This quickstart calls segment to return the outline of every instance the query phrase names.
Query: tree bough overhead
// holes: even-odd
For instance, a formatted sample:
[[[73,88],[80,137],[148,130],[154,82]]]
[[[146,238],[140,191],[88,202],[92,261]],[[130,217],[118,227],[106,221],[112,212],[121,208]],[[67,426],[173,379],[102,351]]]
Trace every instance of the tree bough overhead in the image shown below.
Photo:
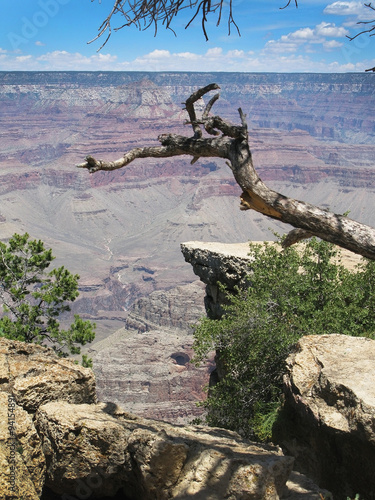
[[[192,14],[190,19],[185,27],[188,28],[196,19],[200,19],[203,33],[206,40],[208,40],[206,25],[209,15],[216,15],[216,27],[221,24],[223,17],[226,17],[228,26],[228,35],[231,35],[231,28],[233,25],[240,36],[240,29],[235,20],[235,2],[231,0],[137,0],[131,1],[127,0],[112,0],[113,5],[108,15],[99,27],[97,36],[87,43],[92,43],[105,35],[106,37],[103,43],[98,50],[99,52],[110,38],[113,31],[117,31],[126,27],[135,26],[142,31],[147,29],[153,25],[156,36],[159,24],[175,33],[171,26],[176,16],[182,11],[190,10]],[[364,25],[364,29],[359,33],[353,36],[347,36],[351,40],[365,34],[374,35],[375,25],[375,19],[368,21],[361,21],[356,24]],[[117,14],[123,18],[121,25],[112,29],[112,17]],[[285,0],[279,8],[284,9],[292,5],[299,6],[298,0]],[[362,4],[374,12],[375,7],[370,2]],[[336,4],[341,4],[340,8],[345,9],[345,2],[336,2]],[[371,68],[365,71],[375,71],[375,68]]]
[[[114,29],[114,32],[130,26],[137,26],[139,30],[145,30],[154,25],[155,36],[157,33],[159,23],[174,32],[171,26],[173,19],[183,10],[190,9],[192,12],[192,16],[185,27],[187,29],[196,18],[200,18],[201,22],[202,30],[206,40],[208,40],[208,36],[206,28],[207,18],[208,14],[217,14],[216,26],[220,26],[223,15],[223,8],[227,9],[228,34],[230,34],[232,24],[240,35],[239,28],[235,21],[233,13],[233,0],[194,0],[136,0],[131,2],[128,0],[114,0],[113,5],[107,17],[100,26],[98,30],[98,35],[88,43],[91,43],[106,34],[104,42],[98,50],[100,50],[108,41],[112,33],[112,27],[111,23],[113,15],[120,14],[123,18],[123,24]],[[288,2],[281,9],[288,7],[292,2],[298,8],[298,0],[285,0]]]
[[[186,155],[192,156],[192,165],[202,157],[223,158],[231,169],[235,179],[242,190],[240,206],[241,210],[254,210],[271,218],[291,225],[296,228],[287,236],[285,244],[287,246],[305,238],[315,235],[322,239],[336,244],[375,261],[375,229],[355,221],[345,216],[327,211],[308,203],[285,196],[271,189],[261,180],[254,167],[248,137],[247,119],[240,108],[239,111],[241,125],[234,125],[224,120],[219,116],[211,116],[210,112],[219,95],[212,97],[204,110],[201,117],[197,117],[194,106],[199,99],[211,91],[219,89],[218,85],[214,83],[196,91],[187,99],[185,106],[189,116],[187,124],[192,126],[193,135],[189,137],[175,134],[163,134],[158,137],[161,146],[133,148],[116,161],[98,160],[91,156],[87,156],[85,161],[76,167],[85,168],[91,173],[101,170],[110,171],[122,168],[139,158],[165,158]]]

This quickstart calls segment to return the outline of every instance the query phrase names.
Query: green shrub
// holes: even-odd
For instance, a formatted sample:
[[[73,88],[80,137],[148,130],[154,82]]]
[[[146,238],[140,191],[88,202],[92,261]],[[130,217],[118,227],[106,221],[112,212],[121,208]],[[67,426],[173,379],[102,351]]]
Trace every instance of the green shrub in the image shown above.
[[[250,245],[251,267],[249,271],[249,286],[228,297],[229,303],[221,320],[203,318],[195,329],[194,336],[195,363],[199,364],[214,349],[217,354],[217,364],[225,375],[217,384],[209,388],[207,400],[201,404],[207,409],[207,424],[235,430],[247,437],[265,440],[270,438],[273,424],[282,400],[282,379],[286,358],[299,338],[305,335],[339,333],[374,338],[375,324],[375,263],[370,261],[361,264],[352,272],[343,266],[339,249],[332,244],[312,238],[304,245],[283,250],[275,244]]]
[[[47,271],[54,258],[50,249],[45,249],[44,243],[39,240],[30,240],[27,233],[23,235],[14,234],[7,244],[0,242],[0,303],[3,308],[3,313],[0,319],[0,336],[21,341],[47,345],[51,347],[61,356],[80,353],[80,346],[90,342],[95,338],[95,324],[81,319],[78,315],[74,315],[74,321],[67,330],[61,329],[58,317],[62,314],[70,310],[70,305],[78,296],[78,282],[79,276],[71,274],[64,266]],[[86,358],[83,363],[89,364],[90,360]]]

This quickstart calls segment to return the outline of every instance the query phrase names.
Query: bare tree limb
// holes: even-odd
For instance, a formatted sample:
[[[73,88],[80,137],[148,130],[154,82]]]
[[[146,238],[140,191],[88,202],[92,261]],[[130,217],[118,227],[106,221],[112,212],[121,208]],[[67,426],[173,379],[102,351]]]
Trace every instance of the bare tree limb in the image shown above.
[[[347,38],[351,41],[364,34],[369,34],[369,36],[373,36],[375,35],[374,30],[375,32],[375,19],[368,21],[360,21],[356,24],[361,25],[367,25],[372,24],[372,26],[359,32],[355,35],[351,37],[351,36],[347,35]],[[364,6],[374,11],[375,11],[375,7],[370,3],[366,4],[365,2]],[[374,69],[370,69],[364,71],[371,71]]]
[[[297,228],[289,232],[282,242],[282,246],[283,248],[287,248],[297,243],[302,240],[307,239],[308,239],[313,236],[315,236],[311,232],[301,229]]]
[[[252,209],[269,217],[303,230],[291,235],[289,240],[292,244],[299,239],[315,235],[375,261],[375,229],[352,220],[347,217],[324,210],[314,205],[285,196],[267,187],[260,178],[253,165],[248,139],[246,119],[240,108],[241,125],[230,124],[218,116],[209,117],[206,112],[199,121],[191,108],[195,102],[211,90],[219,88],[216,84],[212,84],[194,93],[185,103],[188,110],[193,131],[193,137],[187,137],[175,134],[163,134],[158,137],[161,146],[136,148],[129,151],[116,161],[108,162],[87,156],[85,161],[76,167],[87,169],[91,174],[100,170],[113,170],[122,168],[138,158],[163,158],[184,155],[193,156],[192,163],[196,162],[200,157],[210,157],[223,158],[231,169],[235,179],[242,190],[240,209],[245,210]],[[213,137],[203,137],[203,128],[209,132]],[[222,135],[216,135],[216,130],[220,131]]]
[[[134,26],[143,31],[154,25],[154,33],[157,34],[159,24],[175,33],[171,26],[174,19],[180,12],[187,9],[192,11],[192,15],[185,27],[186,30],[199,16],[201,20],[202,30],[205,40],[209,39],[206,27],[209,15],[217,14],[217,27],[221,24],[224,6],[227,10],[228,33],[230,36],[232,25],[240,36],[240,30],[234,18],[233,0],[121,0],[112,0],[113,6],[110,12],[98,29],[98,35],[87,43],[91,43],[106,34],[105,41],[98,50],[99,52],[108,41],[113,31],[117,31],[130,26]],[[125,20],[122,24],[116,28],[112,28],[112,17],[118,13]],[[288,7],[293,0],[289,0],[287,4],[283,8]],[[298,6],[297,0],[294,0],[296,7]]]
[[[288,0],[286,5],[282,7],[280,7],[280,10],[282,10],[286,8],[291,4],[292,0]],[[296,0],[294,0],[296,8],[298,8],[298,1]]]

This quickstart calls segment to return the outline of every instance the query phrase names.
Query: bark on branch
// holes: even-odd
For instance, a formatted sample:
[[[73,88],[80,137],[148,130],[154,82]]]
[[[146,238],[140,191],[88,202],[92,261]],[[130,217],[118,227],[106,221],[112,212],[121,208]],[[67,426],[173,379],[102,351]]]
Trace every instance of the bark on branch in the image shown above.
[[[245,210],[252,209],[269,217],[291,225],[302,230],[292,232],[285,244],[292,244],[300,239],[315,235],[375,261],[375,229],[339,214],[335,214],[308,203],[285,196],[267,187],[260,178],[253,165],[251,152],[248,142],[248,134],[245,114],[239,109],[241,125],[230,124],[218,116],[209,116],[209,112],[218,96],[214,96],[208,104],[201,118],[197,118],[194,106],[195,102],[209,92],[220,88],[215,84],[211,84],[191,95],[185,104],[193,131],[193,136],[189,137],[173,134],[163,134],[158,137],[161,146],[136,148],[127,152],[120,159],[110,162],[87,156],[85,161],[76,167],[85,168],[91,173],[101,170],[114,170],[124,167],[138,158],[164,158],[183,155],[192,156],[192,163],[203,157],[213,157],[225,159],[242,191],[240,209]],[[203,137],[203,131],[214,137]]]

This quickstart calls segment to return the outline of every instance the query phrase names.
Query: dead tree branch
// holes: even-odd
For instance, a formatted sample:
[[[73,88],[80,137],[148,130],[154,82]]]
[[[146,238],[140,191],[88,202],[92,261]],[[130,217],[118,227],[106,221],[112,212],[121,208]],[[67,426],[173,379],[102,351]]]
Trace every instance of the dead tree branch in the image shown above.
[[[209,15],[217,15],[216,25],[220,26],[223,15],[223,9],[226,9],[227,13],[228,35],[230,35],[233,26],[240,36],[240,31],[234,17],[233,0],[223,1],[225,0],[112,0],[113,6],[110,12],[98,29],[98,35],[87,43],[91,43],[103,36],[106,35],[105,41],[98,50],[99,52],[108,41],[113,31],[117,31],[126,27],[135,26],[141,31],[145,30],[152,26],[154,27],[154,34],[156,35],[160,24],[175,33],[171,26],[174,19],[181,11],[190,10],[192,14],[190,19],[185,26],[186,29],[199,17],[201,21],[202,31],[206,40],[209,38],[206,27]],[[112,29],[112,18],[118,13],[123,20],[121,25]],[[297,0],[289,0],[282,9],[288,7],[292,1],[298,6]]]
[[[269,217],[303,230],[294,232],[288,240],[291,244],[300,239],[314,235],[375,261],[375,229],[352,220],[347,217],[324,210],[314,205],[285,196],[267,187],[260,178],[253,165],[252,157],[248,141],[246,118],[240,109],[241,126],[230,124],[218,116],[209,116],[209,111],[217,97],[208,104],[201,118],[197,118],[194,108],[194,103],[210,91],[220,88],[215,84],[210,84],[191,95],[185,104],[193,131],[192,138],[175,134],[163,134],[158,137],[161,146],[136,148],[125,153],[122,158],[111,162],[96,159],[88,155],[85,161],[76,167],[85,168],[91,173],[101,170],[109,171],[122,168],[138,158],[164,158],[184,155],[193,156],[193,163],[201,157],[223,158],[231,169],[235,179],[242,190],[240,209],[245,210],[252,209]],[[203,131],[214,137],[203,137]]]
[[[364,29],[356,34],[357,35],[351,36],[347,35],[347,38],[351,41],[352,41],[361,36],[365,34],[367,34],[371,37],[375,35],[375,19],[373,19],[369,21],[360,21],[356,24],[360,25],[364,25],[369,26],[365,29]],[[375,11],[375,7],[370,3],[366,4],[366,3],[363,5],[373,11]],[[375,72],[375,68],[370,68],[365,70],[366,72],[371,71]]]

